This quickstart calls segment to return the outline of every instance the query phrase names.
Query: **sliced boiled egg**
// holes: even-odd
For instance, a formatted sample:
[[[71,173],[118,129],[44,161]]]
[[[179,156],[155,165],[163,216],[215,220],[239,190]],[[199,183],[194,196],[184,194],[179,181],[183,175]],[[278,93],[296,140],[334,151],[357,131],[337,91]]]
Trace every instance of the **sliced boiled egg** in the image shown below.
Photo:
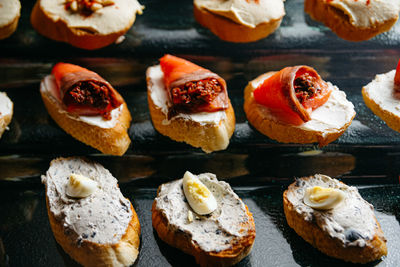
[[[66,194],[71,197],[78,198],[82,198],[86,197],[90,195],[95,191],[97,186],[97,182],[91,179],[79,174],[71,173],[73,174],[70,174],[69,180],[66,187]]]
[[[328,210],[333,208],[339,204],[345,198],[345,194],[341,190],[333,188],[326,188],[318,186],[307,188],[303,199],[304,203],[310,207],[314,209],[323,210]]]
[[[183,188],[184,194],[190,206],[196,213],[200,215],[204,215],[212,213],[217,207],[217,202],[215,198],[209,189],[194,175],[188,171],[186,171],[183,178]]]

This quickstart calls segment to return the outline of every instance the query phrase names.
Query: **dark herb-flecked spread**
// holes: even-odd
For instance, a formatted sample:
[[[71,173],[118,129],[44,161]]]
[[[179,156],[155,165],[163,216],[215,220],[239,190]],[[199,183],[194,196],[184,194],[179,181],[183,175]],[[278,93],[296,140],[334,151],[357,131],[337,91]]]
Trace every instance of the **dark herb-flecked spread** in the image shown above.
[[[110,244],[117,243],[125,232],[132,217],[132,212],[130,208],[130,203],[121,193],[117,184],[117,180],[111,175],[111,173],[100,165],[95,163],[89,163],[79,158],[70,158],[61,160],[54,161],[47,172],[46,176],[42,176],[42,181],[46,186],[46,193],[49,200],[49,206],[50,210],[57,220],[61,222],[67,235],[76,240],[77,245],[81,244],[83,240],[87,240],[102,244]],[[71,173],[75,173],[83,175],[96,181],[98,185],[97,189],[93,193],[87,197],[81,198],[72,198],[66,195],[66,186]]]
[[[161,185],[157,198],[155,199],[156,207],[168,220],[169,226],[176,230],[184,232],[191,236],[191,239],[199,245],[202,250],[218,252],[230,248],[232,243],[237,239],[248,234],[248,231],[255,231],[249,225],[249,218],[244,204],[227,183],[217,180],[214,174],[207,173],[198,175],[198,177],[213,194],[217,201],[218,207],[215,211],[208,215],[201,216],[196,214],[191,208],[187,202],[182,187],[182,179]],[[190,221],[189,213],[193,214],[193,221]]]

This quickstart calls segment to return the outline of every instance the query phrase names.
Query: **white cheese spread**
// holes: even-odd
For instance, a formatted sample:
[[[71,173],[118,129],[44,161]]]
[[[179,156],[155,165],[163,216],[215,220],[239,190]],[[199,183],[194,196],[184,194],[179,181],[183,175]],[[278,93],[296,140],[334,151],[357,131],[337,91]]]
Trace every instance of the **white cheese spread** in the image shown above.
[[[194,0],[194,4],[200,9],[206,10],[214,14],[222,16],[242,25],[253,28],[262,23],[268,23],[273,20],[277,20],[281,18],[285,15],[283,0]]]
[[[65,9],[65,0],[40,0],[40,8],[55,22],[60,20],[66,23],[69,28],[74,28],[87,31],[94,34],[101,34],[106,35],[118,32],[129,27],[132,22],[132,15],[134,20],[136,13],[141,14],[144,7],[136,0],[113,0],[114,4],[112,5],[106,6],[88,16],[83,15],[78,12],[73,12]]]
[[[302,216],[306,221],[315,223],[325,232],[331,237],[341,241],[345,247],[352,246],[364,247],[367,240],[371,240],[377,232],[378,226],[375,218],[373,206],[363,199],[358,192],[357,188],[345,185],[337,180],[324,175],[317,174],[313,177],[307,178],[299,178],[294,185],[290,186],[287,192],[287,198],[293,206],[296,212]],[[329,210],[317,210],[310,207],[304,203],[303,198],[307,189],[316,186],[338,189],[344,193],[344,199],[336,206]]]
[[[374,80],[364,87],[364,93],[368,95],[368,97],[374,101],[382,110],[392,113],[396,116],[400,116],[400,95],[395,96],[394,85],[394,79],[396,71],[397,70],[393,70],[387,73],[376,75]]]
[[[394,18],[398,19],[398,15],[400,10],[400,0],[324,0],[327,4],[341,11],[348,16],[350,23],[356,27],[363,28],[370,28],[383,23]]]
[[[4,117],[5,116],[11,115],[13,111],[13,104],[11,100],[8,97],[6,93],[0,92],[0,118]]]
[[[21,6],[19,0],[1,0],[0,3],[0,27],[3,27],[8,25],[12,23],[15,18],[20,16],[20,12]]]
[[[111,173],[99,164],[87,162],[79,158],[55,159],[51,165],[45,176],[42,176],[42,181],[46,186],[46,194],[50,211],[56,219],[60,221],[65,229],[64,233],[71,236],[71,239],[79,246],[83,240],[86,240],[102,244],[113,244],[118,242],[125,233],[130,221],[132,217],[131,204],[121,193],[116,180]],[[67,186],[71,173],[79,174],[90,178],[97,183],[97,188],[88,196],[84,198],[72,198],[67,195]]]
[[[346,94],[335,86],[328,82],[328,84],[332,91],[330,96],[326,103],[311,112],[311,120],[304,123],[298,126],[293,126],[301,129],[313,131],[318,131],[327,134],[333,132],[337,132],[337,130],[343,127],[350,122],[355,115],[354,105],[346,99]],[[259,108],[263,110],[264,115],[272,120],[279,121],[279,119],[270,112],[268,108],[263,105],[258,104]],[[255,89],[267,78],[271,75],[263,75],[250,82],[251,86]]]
[[[150,90],[150,95],[153,102],[165,115],[165,118],[163,122],[166,125],[170,123],[168,116],[169,109],[172,105],[172,104],[168,96],[168,94],[164,84],[164,75],[161,69],[160,65],[149,67],[147,74],[149,80],[150,78],[150,84],[147,89]],[[191,120],[197,122],[202,125],[211,124],[219,124],[222,120],[226,119],[226,115],[225,111],[219,111],[215,112],[203,112],[187,114],[183,113],[179,113],[175,116],[171,118],[171,120],[175,119],[180,118],[187,120]]]
[[[93,116],[82,116],[76,115],[69,113],[65,110],[64,110],[59,91],[57,89],[54,76],[52,75],[47,75],[41,83],[40,90],[47,93],[52,99],[58,103],[60,108],[59,112],[63,112],[69,117],[73,119],[81,121],[91,125],[99,127],[105,129],[113,128],[116,124],[121,113],[123,106],[123,104],[111,111],[111,119],[109,120],[104,119],[101,115]]]
[[[214,196],[218,204],[217,209],[209,215],[203,216],[197,214],[192,210],[185,197],[183,189],[183,179],[178,180],[161,185],[159,189],[158,195],[155,199],[155,207],[165,216],[168,221],[168,225],[174,229],[172,230],[182,231],[190,236],[192,241],[196,243],[203,250],[207,252],[213,251],[216,252],[231,248],[232,244],[238,238],[248,235],[248,231],[256,230],[249,226],[249,218],[247,214],[245,205],[226,182],[218,181],[215,175],[210,173],[205,173],[198,175],[199,180],[209,189]]]

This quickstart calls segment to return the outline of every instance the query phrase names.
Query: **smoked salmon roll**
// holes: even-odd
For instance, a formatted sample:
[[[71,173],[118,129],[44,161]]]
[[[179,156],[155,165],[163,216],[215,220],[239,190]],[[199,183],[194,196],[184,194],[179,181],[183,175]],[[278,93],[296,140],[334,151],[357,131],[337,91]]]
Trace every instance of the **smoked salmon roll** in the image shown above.
[[[118,155],[123,155],[128,148],[131,142],[127,132],[130,125],[131,117],[130,113],[122,96],[104,79],[96,73],[87,69],[76,65],[65,63],[57,63],[53,68],[51,74],[45,77],[41,82],[40,91],[45,105],[50,115],[61,128],[78,140],[97,149],[105,154]]]
[[[165,55],[160,60],[160,64],[148,68],[147,72],[148,100],[150,112],[153,124],[157,131],[167,136],[176,141],[187,143],[195,147],[200,147],[204,152],[209,152],[226,149],[235,127],[235,117],[233,109],[229,99],[225,80],[218,75],[206,69],[179,57],[169,55]]]
[[[329,82],[325,82],[314,69],[308,66],[296,66],[292,67],[287,67],[277,72],[268,72],[249,82],[244,94],[245,99],[244,108],[248,121],[259,131],[272,139],[285,143],[312,143],[317,142],[321,147],[335,140],[347,129],[355,115],[354,107],[352,103],[347,100],[345,93]]]

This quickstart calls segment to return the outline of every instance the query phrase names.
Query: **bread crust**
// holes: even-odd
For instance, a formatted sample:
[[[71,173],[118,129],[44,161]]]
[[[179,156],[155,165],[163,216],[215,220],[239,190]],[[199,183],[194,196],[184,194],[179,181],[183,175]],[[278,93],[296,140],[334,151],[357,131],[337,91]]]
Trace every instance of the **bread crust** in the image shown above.
[[[355,115],[342,127],[333,132],[326,133],[319,131],[303,129],[287,124],[272,120],[264,113],[259,104],[255,101],[253,93],[254,89],[249,82],[245,89],[244,96],[244,110],[248,120],[252,126],[262,133],[270,138],[283,143],[297,143],[301,144],[314,143],[318,143],[320,147],[322,147],[332,142],[341,136],[350,125]],[[270,72],[262,74],[266,76],[271,75],[275,72]]]
[[[196,243],[191,240],[190,236],[182,232],[171,229],[168,220],[156,207],[156,204],[154,200],[152,207],[152,224],[157,233],[159,238],[171,246],[181,250],[186,253],[194,256],[197,263],[198,264],[203,267],[210,266],[231,266],[239,262],[249,254],[252,248],[256,234],[255,231],[255,226],[253,217],[246,204],[246,211],[249,218],[252,229],[248,235],[241,238],[239,242],[232,243],[232,248],[218,252],[207,252],[201,249]]]
[[[366,246],[362,247],[350,246],[352,247],[344,247],[340,241],[329,236],[327,232],[323,231],[317,224],[312,221],[305,221],[303,217],[298,213],[296,211],[292,203],[288,200],[287,195],[288,191],[295,190],[295,183],[292,183],[287,190],[283,193],[283,201],[284,211],[288,225],[300,236],[307,242],[325,254],[329,256],[353,263],[368,263],[379,259],[383,256],[387,255],[386,241],[383,237],[383,233],[379,223],[375,220],[378,226],[378,229],[372,240],[366,240]],[[312,177],[302,178],[305,179],[312,179]]]
[[[262,23],[253,28],[248,27],[244,25],[239,24],[221,16],[212,13],[204,9],[198,7],[194,4],[194,16],[198,23],[204,27],[208,28],[216,35],[221,39],[225,41],[241,43],[254,42],[266,37],[272,33],[280,26],[284,14],[280,19],[272,20],[267,23]]]
[[[400,132],[400,117],[393,113],[389,111],[382,109],[379,104],[376,103],[374,99],[370,97],[365,87],[363,87],[362,92],[363,99],[367,107],[371,109],[373,113],[379,117],[392,129],[398,132]]]
[[[131,120],[131,116],[126,104],[127,103],[123,103],[122,109],[115,126],[111,128],[104,129],[97,126],[91,125],[79,120],[73,115],[66,112],[59,102],[42,90],[40,90],[43,101],[47,110],[56,123],[65,131],[76,139],[84,143],[97,149],[105,154],[116,155],[120,156],[124,154],[128,148],[131,142],[127,131],[129,128]]]
[[[0,40],[7,38],[15,32],[17,28],[20,16],[19,14],[8,24],[0,27]]]
[[[130,208],[132,212],[132,217],[126,229],[125,233],[121,238],[119,242],[114,244],[101,244],[92,242],[84,239],[79,247],[77,241],[69,235],[66,235],[62,222],[58,221],[50,210],[49,207],[49,201],[46,192],[46,206],[51,228],[57,242],[63,249],[67,253],[76,261],[86,267],[109,266],[129,266],[134,263],[137,258],[139,253],[140,237],[141,229],[138,217],[131,203]],[[56,159],[60,161],[64,159]]]
[[[351,41],[364,41],[370,39],[379,34],[390,30],[392,26],[396,23],[398,17],[388,20],[382,23],[377,23],[371,27],[365,28],[357,27],[350,23],[349,18],[341,11],[333,7],[322,0],[305,0],[304,5],[304,10],[315,20],[322,22],[340,37],[346,40]]]
[[[147,96],[150,113],[153,124],[156,130],[163,135],[167,136],[176,141],[180,142],[184,142],[193,146],[198,147],[207,153],[226,149],[229,144],[229,140],[233,133],[235,128],[235,116],[233,108],[229,99],[229,107],[225,110],[226,118],[218,123],[220,124],[210,124],[210,123],[203,125],[195,121],[182,118],[177,118],[171,119],[167,125],[163,124],[163,121],[167,118],[159,107],[155,105],[152,99],[150,89],[153,85],[151,78],[147,74],[147,84],[148,88],[147,92]]]
[[[44,36],[54,40],[68,43],[76,47],[89,50],[98,49],[109,45],[115,42],[118,38],[126,33],[130,29],[136,18],[136,14],[133,14],[129,22],[128,27],[118,30],[120,31],[109,34],[90,33],[81,29],[68,27],[65,21],[60,19],[55,21],[51,18],[51,14],[47,14],[40,6],[40,0],[38,0],[35,4],[30,17],[33,28],[38,32]]]

